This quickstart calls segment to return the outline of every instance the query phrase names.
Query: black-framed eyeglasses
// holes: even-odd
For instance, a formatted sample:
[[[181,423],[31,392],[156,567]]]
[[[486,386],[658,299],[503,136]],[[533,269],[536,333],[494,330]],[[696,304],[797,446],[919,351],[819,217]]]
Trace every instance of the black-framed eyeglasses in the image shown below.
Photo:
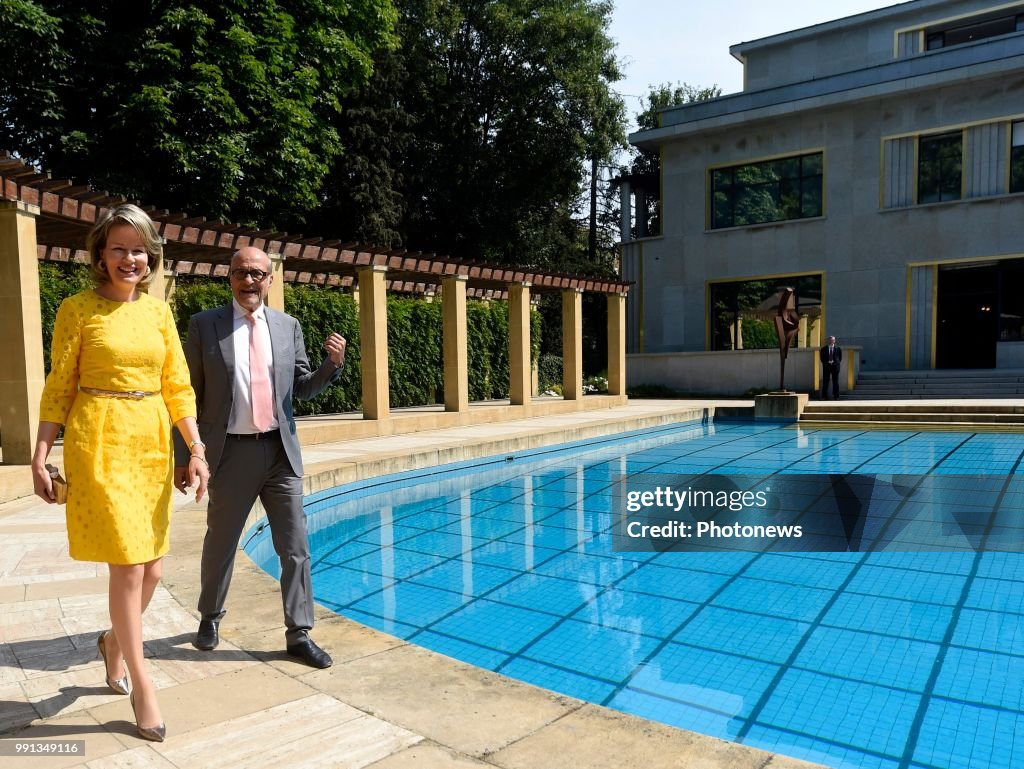
[[[270,273],[257,269],[234,269],[230,271],[230,276],[234,279],[241,282],[245,280],[247,276],[252,279],[254,283],[261,283]]]

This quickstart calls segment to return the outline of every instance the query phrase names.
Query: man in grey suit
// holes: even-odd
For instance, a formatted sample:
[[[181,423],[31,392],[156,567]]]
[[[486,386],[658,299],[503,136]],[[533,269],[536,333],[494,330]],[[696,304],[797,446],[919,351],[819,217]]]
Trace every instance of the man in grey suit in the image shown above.
[[[199,313],[191,317],[185,351],[197,400],[199,431],[210,467],[209,500],[201,566],[200,625],[193,646],[210,651],[219,644],[219,628],[232,575],[235,556],[246,518],[258,497],[266,510],[275,550],[280,559],[287,653],[316,668],[330,667],[332,658],[308,636],[314,620],[308,537],[302,501],[302,460],[292,408],[292,398],[310,399],[335,381],[344,362],[346,340],[337,333],[330,333],[324,346],[328,355],[318,369],[311,371],[299,322],[292,317],[266,307],[264,302],[273,279],[268,255],[251,246],[235,253],[230,264],[230,280],[234,301],[229,305]],[[184,492],[188,483],[184,473],[191,447],[177,441],[175,485]]]

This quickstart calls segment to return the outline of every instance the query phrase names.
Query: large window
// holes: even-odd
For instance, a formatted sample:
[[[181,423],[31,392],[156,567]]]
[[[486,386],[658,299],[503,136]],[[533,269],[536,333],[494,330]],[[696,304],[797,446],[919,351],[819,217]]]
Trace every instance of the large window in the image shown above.
[[[962,131],[950,133],[919,138],[918,159],[918,204],[931,203],[950,200],[957,200],[961,199],[962,177]]]
[[[813,337],[821,316],[821,275],[787,276],[769,279],[714,283],[710,287],[710,308],[711,350],[768,349],[779,347],[774,321],[783,288],[794,288],[797,314],[807,319],[806,325],[808,336]],[[815,338],[798,339],[797,347],[816,343]]]
[[[1024,192],[1024,122],[1014,122],[1012,128],[1010,167],[1010,192]]]
[[[711,225],[713,229],[821,216],[823,195],[823,152],[809,154],[712,170],[710,175]]]
[[[1011,14],[944,29],[926,31],[926,50],[931,50],[960,45],[1024,30],[1024,14]]]

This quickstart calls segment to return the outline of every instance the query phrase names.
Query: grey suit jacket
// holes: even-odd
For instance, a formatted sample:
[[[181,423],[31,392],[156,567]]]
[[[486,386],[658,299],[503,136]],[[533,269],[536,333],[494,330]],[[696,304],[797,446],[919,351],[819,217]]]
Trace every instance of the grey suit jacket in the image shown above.
[[[206,456],[212,475],[216,473],[223,452],[233,399],[234,366],[233,323],[233,304],[194,314],[190,320],[188,335],[184,350],[197,400],[198,426],[201,438],[206,445]],[[311,370],[305,349],[301,327],[296,319],[284,313],[265,307],[274,363],[274,386],[277,414],[283,446],[296,476],[302,477],[303,467],[293,412],[293,398],[308,399],[315,397],[339,377],[340,372],[326,356],[319,370]],[[176,465],[182,466],[188,463],[189,451],[181,437],[175,432]]]

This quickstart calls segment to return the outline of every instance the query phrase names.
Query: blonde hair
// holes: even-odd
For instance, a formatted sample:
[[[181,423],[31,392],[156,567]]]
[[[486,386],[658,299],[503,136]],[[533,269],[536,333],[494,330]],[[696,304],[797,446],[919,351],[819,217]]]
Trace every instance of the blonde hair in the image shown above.
[[[162,260],[162,239],[150,217],[140,208],[132,204],[123,204],[106,210],[99,218],[87,236],[86,247],[90,257],[91,276],[99,286],[110,281],[110,277],[106,271],[101,268],[102,261],[101,254],[106,245],[109,232],[114,226],[127,224],[133,227],[142,239],[148,255],[147,266],[149,272],[136,284],[141,288],[147,288]]]

